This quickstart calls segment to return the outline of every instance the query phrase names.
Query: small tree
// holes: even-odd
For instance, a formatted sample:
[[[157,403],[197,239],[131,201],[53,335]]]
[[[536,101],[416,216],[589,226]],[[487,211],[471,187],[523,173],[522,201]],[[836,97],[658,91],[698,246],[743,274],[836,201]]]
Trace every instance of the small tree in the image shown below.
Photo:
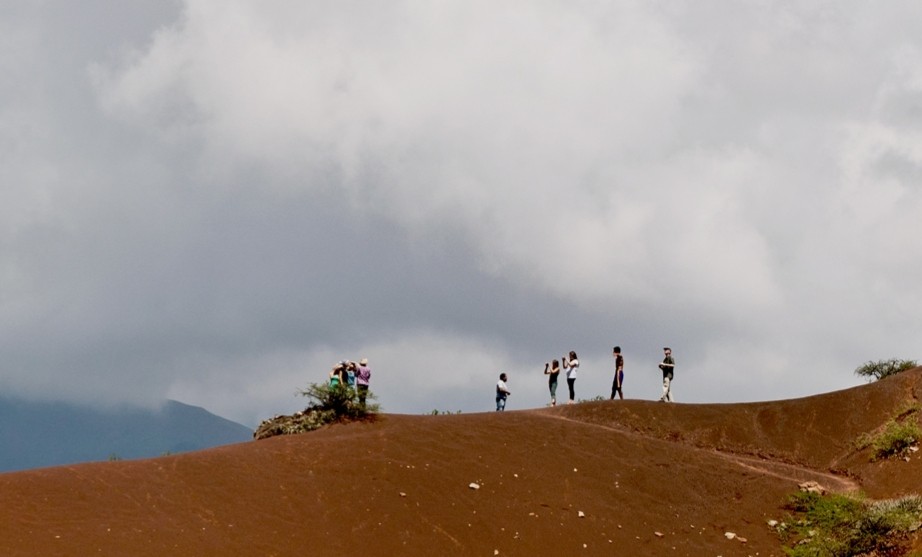
[[[855,369],[855,374],[866,378],[870,381],[877,380],[917,367],[918,363],[914,360],[901,360],[895,359],[881,360],[876,362],[870,361]]]
[[[279,416],[263,421],[254,433],[254,438],[261,439],[281,435],[302,433],[318,429],[329,424],[374,419],[375,413],[379,411],[379,404],[360,404],[356,399],[354,390],[344,385],[331,386],[327,384],[312,384],[298,393],[310,399],[308,407],[303,411],[291,416]],[[374,395],[369,391],[365,400],[375,400]]]

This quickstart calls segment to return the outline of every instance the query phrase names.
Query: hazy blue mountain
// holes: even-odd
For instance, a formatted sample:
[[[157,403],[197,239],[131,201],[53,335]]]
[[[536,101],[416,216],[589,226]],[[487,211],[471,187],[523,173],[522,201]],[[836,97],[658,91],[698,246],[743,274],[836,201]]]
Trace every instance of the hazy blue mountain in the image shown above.
[[[203,409],[168,400],[159,410],[133,408],[103,409],[56,402],[32,402],[0,397],[0,472],[94,461],[104,461],[112,458],[129,459],[160,456],[164,454],[190,451],[251,440],[252,429],[212,414]]]

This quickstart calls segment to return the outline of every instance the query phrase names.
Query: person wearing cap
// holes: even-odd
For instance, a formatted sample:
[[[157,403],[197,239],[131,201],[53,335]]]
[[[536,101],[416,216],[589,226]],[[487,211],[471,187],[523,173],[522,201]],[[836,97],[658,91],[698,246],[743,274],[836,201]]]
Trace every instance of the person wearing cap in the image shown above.
[[[344,360],[334,365],[329,375],[330,378],[329,385],[334,388],[345,384],[345,377],[346,369],[348,366],[348,362]]]
[[[371,370],[368,364],[367,358],[362,358],[360,361],[356,370],[355,377],[359,402],[359,403],[363,408],[366,403],[366,399],[369,388],[369,384],[371,375]]]
[[[663,375],[663,394],[659,401],[664,402],[673,402],[673,397],[671,391],[671,383],[674,377],[674,372],[675,362],[672,356],[672,350],[668,347],[664,347],[664,358],[659,367],[662,371]]]

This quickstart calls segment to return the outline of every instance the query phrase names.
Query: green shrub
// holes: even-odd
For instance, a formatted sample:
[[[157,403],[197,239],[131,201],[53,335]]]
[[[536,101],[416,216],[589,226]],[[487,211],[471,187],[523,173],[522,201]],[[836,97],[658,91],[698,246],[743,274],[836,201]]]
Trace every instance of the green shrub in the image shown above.
[[[870,381],[877,380],[917,367],[917,362],[914,360],[908,360],[890,359],[888,360],[881,360],[876,362],[870,361],[855,369],[855,374],[866,378]]]
[[[903,456],[909,451],[910,447],[915,446],[922,438],[922,430],[915,421],[907,420],[901,423],[891,419],[881,433],[871,438],[871,445],[874,450],[874,459],[883,459],[895,456]]]
[[[262,439],[274,436],[309,432],[330,424],[373,419],[380,407],[376,404],[360,404],[356,398],[355,391],[349,387],[343,385],[331,386],[327,384],[312,384],[298,393],[310,399],[308,407],[303,411],[291,416],[279,416],[263,421],[254,433],[254,438]],[[366,397],[367,401],[374,400],[375,396],[369,391]]]
[[[787,521],[775,527],[781,536],[793,544],[784,551],[791,557],[845,557],[894,551],[904,543],[910,533],[918,530],[922,522],[922,497],[912,495],[898,499],[873,502],[859,497],[835,494],[822,496],[814,493],[798,493],[790,498],[787,508],[796,514]]]

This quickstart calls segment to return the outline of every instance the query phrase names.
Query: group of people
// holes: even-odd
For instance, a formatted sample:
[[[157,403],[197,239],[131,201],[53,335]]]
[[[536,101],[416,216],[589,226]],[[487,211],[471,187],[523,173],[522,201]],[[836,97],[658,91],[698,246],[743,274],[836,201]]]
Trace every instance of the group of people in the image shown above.
[[[343,360],[334,365],[329,374],[329,386],[334,387],[341,386],[350,388],[357,394],[358,400],[360,405],[365,406],[368,392],[371,375],[371,370],[368,364],[368,360],[364,358],[357,363],[353,361]]]
[[[565,372],[569,394],[568,404],[575,404],[575,384],[579,367],[579,360],[575,351],[570,351],[568,356],[564,356],[560,361],[556,359],[545,363],[544,374],[548,376],[548,385],[551,399],[550,406],[556,406],[557,402],[556,395],[558,380],[561,371]],[[664,359],[658,366],[662,372],[663,380],[663,392],[659,402],[673,402],[671,384],[674,377],[675,361],[670,347],[664,347]],[[615,346],[612,352],[615,368],[610,400],[614,400],[616,396],[623,401],[624,361],[620,346]],[[496,411],[504,411],[507,397],[511,394],[507,385],[508,377],[506,373],[502,373],[496,386]]]

